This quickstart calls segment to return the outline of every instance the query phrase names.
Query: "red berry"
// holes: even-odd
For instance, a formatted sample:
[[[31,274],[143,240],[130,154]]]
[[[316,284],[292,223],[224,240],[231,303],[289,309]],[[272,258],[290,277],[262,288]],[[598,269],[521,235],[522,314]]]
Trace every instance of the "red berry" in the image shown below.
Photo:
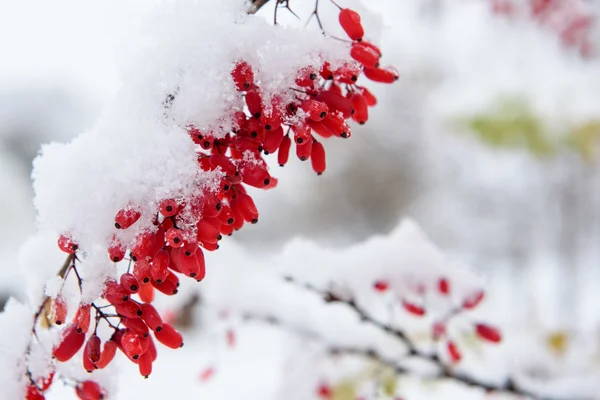
[[[125,331],[121,339],[121,345],[125,354],[129,359],[137,360],[142,353],[142,348],[141,337],[137,334],[130,331]]]
[[[183,346],[183,339],[180,333],[175,330],[170,324],[164,323],[163,328],[159,331],[155,333],[156,339],[164,345],[173,349],[176,349]]]
[[[294,142],[297,144],[302,144],[310,141],[311,137],[311,131],[310,127],[307,122],[302,121],[296,124],[291,127],[294,133]]]
[[[52,300],[51,307],[51,314],[55,324],[59,325],[63,324],[66,320],[67,314],[67,305],[65,300],[61,293],[56,298]]]
[[[297,144],[296,147],[296,154],[298,158],[302,161],[305,161],[309,159],[311,155],[312,149],[312,140],[308,140],[310,141],[306,141],[301,144]]]
[[[142,337],[147,337],[149,334],[149,328],[143,320],[138,318],[132,318],[122,317],[121,320],[124,326],[128,328],[132,332]],[[140,309],[141,307],[143,305],[140,305]],[[143,316],[143,310],[142,313]]]
[[[251,115],[255,118],[260,118],[262,114],[262,98],[258,89],[254,88],[247,91],[245,98],[247,105]]]
[[[349,138],[351,136],[351,132],[350,128],[344,119],[341,113],[331,113],[321,122],[326,129],[333,133],[334,136],[345,138]]]
[[[118,283],[112,280],[108,280],[105,284],[105,289],[103,295],[103,297],[107,299],[111,304],[119,304],[124,302],[129,299],[129,292]]]
[[[363,41],[360,42],[361,45],[366,47],[372,50],[380,57],[382,56],[382,52],[378,46],[374,45],[374,44],[363,40]]]
[[[333,133],[326,128],[322,123],[322,122],[309,121],[309,125],[314,132],[316,133],[320,136],[326,138],[332,137]]]
[[[450,286],[449,281],[445,278],[441,278],[438,282],[438,289],[440,293],[444,295],[448,295],[450,291]]]
[[[91,306],[89,304],[79,305],[76,314],[72,322],[77,325],[78,332],[87,333],[89,328],[91,315],[90,314],[90,310]]]
[[[364,73],[367,78],[373,81],[383,83],[392,83],[399,79],[399,75],[397,71],[390,67],[385,68],[365,68]]]
[[[465,309],[472,309],[478,306],[483,299],[484,297],[484,292],[482,291],[477,291],[472,295],[465,299],[462,306]]]
[[[246,91],[253,87],[254,81],[254,75],[251,67],[248,63],[244,61],[239,61],[235,66],[231,74],[238,90],[241,91]]]
[[[172,199],[166,199],[161,201],[159,206],[159,210],[162,215],[166,217],[170,217],[176,215],[178,211],[179,207],[176,201]]]
[[[78,247],[77,243],[70,237],[64,234],[59,237],[58,241],[58,245],[61,250],[66,253],[70,254],[74,254]]]
[[[133,294],[138,292],[139,290],[140,284],[136,277],[133,274],[129,273],[125,273],[121,275],[120,280],[121,287],[123,287],[128,293]]]
[[[350,9],[341,9],[339,16],[339,21],[342,27],[350,39],[355,40],[361,40],[364,35],[364,30],[362,26],[361,21],[360,15],[356,12]]]
[[[290,139],[289,134],[285,136],[284,136],[278,151],[278,163],[280,166],[284,166],[288,162],[290,149],[291,147],[291,137]]]
[[[53,356],[61,362],[67,361],[75,355],[83,345],[85,338],[85,333],[79,333],[77,330],[77,325],[73,324],[68,324],[62,331],[60,341],[53,349]]]
[[[150,263],[146,260],[142,260],[135,263],[132,271],[137,280],[140,285],[144,283],[148,283],[151,278],[151,267]],[[129,293],[129,290],[125,289],[128,293]]]
[[[156,309],[150,304],[144,302],[141,306],[143,313],[142,317],[143,321],[147,324],[148,328],[152,329],[154,331],[161,331],[163,323],[162,319]]]
[[[376,281],[373,285],[373,288],[378,292],[382,293],[387,291],[389,288],[389,283],[385,281],[381,280],[378,280],[380,281]]]
[[[403,299],[402,304],[404,309],[408,312],[414,315],[418,316],[422,316],[426,313],[424,308],[420,306],[408,302],[404,300]]]
[[[108,249],[109,256],[110,260],[114,262],[118,262],[122,260],[124,257],[126,252],[126,248],[121,244],[114,241]]]
[[[368,103],[366,97],[360,93],[356,92],[349,98],[352,104],[355,111],[353,115],[352,114],[352,119],[362,125],[368,120]]]
[[[312,144],[311,157],[311,164],[313,169],[318,175],[322,175],[326,168],[326,159],[325,150],[323,144],[315,140]]]
[[[370,47],[365,45],[362,43],[353,43],[350,53],[351,57],[363,65],[368,68],[376,68],[379,66],[379,62],[380,54],[374,50]]]
[[[295,81],[298,86],[303,87],[312,87],[314,84],[318,76],[316,72],[313,68],[309,67],[305,67],[299,70]]]
[[[131,207],[128,207],[123,209],[119,210],[115,217],[115,227],[118,229],[126,229],[133,225],[140,217],[141,213],[137,210]]]
[[[140,307],[138,303],[132,300],[129,300],[125,302],[120,304],[115,304],[113,305],[117,314],[124,316],[128,318],[139,318],[143,315]]]
[[[237,196],[235,204],[239,210],[244,220],[253,224],[258,222],[259,214],[254,202],[250,196],[246,194],[242,193]]]
[[[265,154],[271,154],[275,152],[280,146],[282,142],[284,135],[283,129],[280,125],[266,134],[265,140],[263,143],[263,147]]]
[[[45,397],[35,385],[31,385],[27,387],[26,400],[43,400],[46,398]]]
[[[331,90],[320,93],[316,98],[316,99],[327,104],[329,111],[328,117],[334,114],[330,111],[338,111],[342,113],[343,118],[347,119],[351,117],[354,112],[353,106],[350,100],[343,96]]]
[[[82,400],[100,400],[105,399],[106,395],[105,391],[101,388],[99,384],[93,381],[86,381],[78,384],[75,388],[77,396]]]
[[[447,344],[447,351],[450,358],[451,362],[455,364],[459,362],[461,360],[462,356],[459,350],[454,341],[449,341]]]
[[[367,101],[368,106],[372,107],[376,105],[377,103],[377,98],[365,87],[358,88]]]
[[[324,399],[329,399],[333,397],[333,391],[331,387],[330,386],[325,384],[321,384],[317,389],[317,394],[319,398]]]
[[[320,121],[324,119],[327,115],[329,109],[326,103],[320,101],[314,100],[306,100],[300,106],[302,109],[312,121]]]
[[[501,335],[498,329],[488,325],[484,324],[476,324],[475,329],[476,332],[479,337],[490,342],[497,343],[501,342]]]
[[[116,353],[117,348],[117,344],[114,340],[109,340],[104,343],[103,348],[98,361],[96,365],[99,369],[103,369],[113,360]]]
[[[160,283],[165,279],[168,272],[168,267],[170,263],[170,255],[168,251],[162,248],[154,257],[150,265],[150,270],[151,278]]]
[[[329,62],[325,62],[321,68],[320,73],[321,77],[326,80],[331,80],[334,78],[334,74],[330,67],[331,67],[331,64]]]
[[[152,372],[152,354],[148,351],[147,351],[141,355],[138,359],[138,366],[140,374],[146,378],[150,377],[149,376]]]
[[[140,290],[138,293],[138,297],[139,296],[141,301],[146,302],[152,302],[154,299],[154,289],[153,284],[149,283],[146,284],[142,282]],[[152,282],[154,282],[153,279]]]
[[[184,243],[183,238],[182,232],[179,229],[175,228],[170,228],[165,232],[165,237],[167,244],[173,248],[177,248],[182,247]]]
[[[158,290],[164,294],[169,295],[175,295],[178,291],[178,286],[179,284],[178,279],[170,270],[166,278],[163,282],[159,284],[153,280],[151,282],[151,286]],[[141,299],[146,302],[152,302],[147,300]]]
[[[98,336],[94,334],[88,339],[86,345],[84,349],[84,357],[88,358],[93,364],[99,361],[101,353],[101,341]]]

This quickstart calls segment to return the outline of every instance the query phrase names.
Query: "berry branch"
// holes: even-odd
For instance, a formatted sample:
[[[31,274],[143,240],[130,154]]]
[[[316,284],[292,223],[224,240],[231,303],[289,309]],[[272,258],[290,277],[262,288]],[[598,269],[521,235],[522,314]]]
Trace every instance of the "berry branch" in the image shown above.
[[[309,283],[301,282],[290,276],[286,276],[284,280],[305,289],[319,296],[327,303],[340,303],[345,304],[356,313],[362,322],[367,323],[398,339],[407,349],[405,356],[414,357],[428,362],[436,366],[439,371],[438,378],[443,378],[462,383],[468,386],[484,389],[489,392],[495,392],[509,394],[517,396],[526,396],[538,400],[569,400],[564,397],[543,396],[519,386],[513,378],[507,378],[503,384],[493,384],[487,383],[457,371],[442,361],[437,353],[424,352],[418,348],[404,331],[380,321],[372,316],[358,305],[353,298],[345,298],[332,290],[322,290]],[[352,354],[364,356],[394,369],[397,373],[402,374],[414,372],[405,367],[398,365],[398,361],[389,360],[374,350],[349,347],[339,347],[335,346],[328,349],[331,354]],[[285,325],[282,321],[270,315],[268,322],[274,325]]]
[[[194,147],[196,167],[192,193],[171,193],[146,209],[135,203],[124,204],[114,218],[114,228],[105,242],[108,261],[114,263],[114,273],[106,274],[100,297],[90,302],[81,299],[74,318],[60,332],[60,339],[51,351],[55,362],[66,362],[81,351],[84,369],[88,372],[107,367],[119,349],[137,367],[144,378],[150,376],[157,353],[153,338],[168,348],[177,349],[183,346],[183,336],[162,319],[152,304],[157,292],[170,296],[177,294],[180,275],[201,282],[206,274],[204,252],[217,250],[221,239],[249,224],[258,223],[258,210],[246,187],[269,190],[277,185],[277,179],[271,175],[264,156],[276,153],[279,166],[286,165],[293,143],[299,160],[309,161],[317,176],[326,171],[325,150],[322,139],[351,137],[350,119],[361,125],[368,121],[368,108],[376,104],[376,99],[365,87],[355,85],[361,75],[374,82],[393,83],[398,79],[398,72],[391,67],[382,68],[379,64],[382,54],[379,48],[363,39],[364,33],[359,14],[349,9],[340,9],[339,23],[352,41],[344,41],[341,46],[347,46],[348,56],[341,59],[328,59],[320,54],[316,65],[307,65],[293,72],[287,81],[292,85],[275,92],[262,90],[263,79],[255,79],[256,68],[244,59],[234,60],[229,74],[243,107],[233,102],[229,115],[223,115],[224,125],[211,129],[200,129],[190,122],[180,129]],[[82,298],[85,278],[86,243],[80,243],[68,230],[58,237],[58,247],[69,256],[59,274],[63,286],[72,270],[76,278]],[[50,304],[50,321],[57,326],[67,322],[67,305],[61,289],[53,299],[45,299],[38,315]],[[102,399],[106,392],[95,381],[77,382],[76,391],[81,400]],[[43,399],[47,386],[38,385],[31,379],[27,400]],[[102,344],[97,327],[102,320],[114,331]],[[176,100],[177,90],[168,96],[163,105],[168,110]],[[257,12],[268,1],[255,1],[248,14]],[[287,2],[278,0],[277,4],[289,9]],[[93,309],[95,328],[90,330]]]

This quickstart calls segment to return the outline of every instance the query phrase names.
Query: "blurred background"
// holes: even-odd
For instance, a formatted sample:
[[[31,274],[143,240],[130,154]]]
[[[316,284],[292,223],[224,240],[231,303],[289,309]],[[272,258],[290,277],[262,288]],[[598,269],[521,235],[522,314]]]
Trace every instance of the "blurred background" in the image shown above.
[[[443,252],[468,265],[485,280],[489,291],[487,310],[518,338],[510,355],[518,358],[524,345],[537,347],[542,355],[537,365],[521,365],[535,376],[600,377],[600,167],[600,3],[594,0],[370,0],[364,4],[380,16],[369,21],[379,26],[385,63],[397,66],[402,76],[396,85],[371,85],[380,100],[366,125],[356,129],[351,141],[328,146],[328,172],[321,177],[314,176],[310,167],[297,161],[274,173],[281,183],[277,190],[255,194],[262,222],[233,236],[231,250],[252,259],[252,263],[265,263],[298,237],[310,239],[325,248],[341,252],[375,235],[389,235],[404,217],[412,217]],[[0,218],[3,228],[0,232],[0,295],[24,298],[24,284],[17,266],[18,248],[36,230],[30,178],[32,160],[43,142],[67,141],[91,126],[119,86],[120,46],[139,19],[140,10],[151,7],[152,2],[131,0],[123,1],[24,0],[0,2]],[[211,333],[191,346],[198,351],[192,369],[178,378],[191,377],[190,389],[211,398],[287,398],[275,389],[274,379],[289,339],[264,335],[264,328],[250,326],[245,351],[229,355],[226,345],[216,345],[210,326],[211,312],[189,306],[203,301],[182,299],[197,319],[183,323],[193,332]],[[123,389],[118,399],[140,391],[157,394],[172,372],[143,383],[129,365],[123,365],[126,377],[140,383]],[[227,364],[236,390],[225,379],[206,382],[207,367]],[[301,15],[309,15],[313,2],[298,0],[289,4]],[[455,397],[416,390],[405,399]],[[268,5],[260,13],[270,20],[273,9]],[[185,304],[167,305],[178,313]],[[230,256],[218,255],[216,261],[226,263]],[[256,349],[269,348],[270,359]],[[165,357],[177,361],[179,356],[165,353]]]

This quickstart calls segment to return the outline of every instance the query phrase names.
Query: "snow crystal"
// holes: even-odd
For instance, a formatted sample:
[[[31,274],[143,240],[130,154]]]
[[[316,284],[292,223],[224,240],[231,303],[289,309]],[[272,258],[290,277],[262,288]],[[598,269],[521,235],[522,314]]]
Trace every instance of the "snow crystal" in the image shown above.
[[[195,147],[184,129],[190,123],[201,129],[215,129],[215,135],[223,134],[230,125],[232,112],[243,108],[241,96],[236,91],[229,73],[236,61],[243,59],[252,65],[265,99],[293,84],[295,70],[306,65],[319,66],[324,59],[335,61],[347,57],[347,44],[325,37],[318,32],[301,32],[292,28],[275,27],[258,17],[245,15],[242,2],[235,0],[214,1],[207,5],[207,1],[177,1],[158,7],[148,18],[139,36],[146,45],[132,51],[131,63],[124,67],[122,87],[95,126],[69,143],[53,143],[43,146],[41,154],[34,162],[33,178],[38,221],[42,231],[55,235],[68,232],[75,238],[87,258],[82,273],[84,280],[84,300],[91,300],[98,296],[103,278],[115,273],[106,256],[106,248],[114,233],[113,220],[117,211],[128,204],[135,204],[142,210],[142,217],[131,229],[117,234],[126,244],[138,233],[151,227],[157,202],[167,197],[189,197],[211,174],[200,171],[196,161]]]

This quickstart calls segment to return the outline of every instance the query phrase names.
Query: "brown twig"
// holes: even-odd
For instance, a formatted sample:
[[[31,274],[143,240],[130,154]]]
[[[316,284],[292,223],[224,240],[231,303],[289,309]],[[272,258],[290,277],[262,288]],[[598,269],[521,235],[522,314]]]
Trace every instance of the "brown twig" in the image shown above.
[[[489,392],[496,392],[519,396],[524,396],[536,400],[574,400],[574,398],[558,397],[541,395],[531,390],[519,386],[513,378],[509,377],[501,384],[486,383],[476,378],[457,371],[444,363],[436,353],[428,353],[418,349],[404,331],[389,325],[376,319],[358,305],[354,299],[346,299],[330,290],[322,290],[308,283],[299,282],[295,278],[287,276],[285,280],[320,296],[328,303],[337,302],[345,304],[353,310],[363,322],[370,324],[396,338],[408,349],[406,355],[430,362],[439,369],[438,378],[443,378],[459,382],[472,387],[483,389]],[[406,368],[401,366],[396,362],[389,360],[372,350],[338,347],[331,350],[339,353],[364,355],[392,368],[399,373],[405,373],[409,372]],[[580,398],[577,400],[592,400],[589,398]]]

